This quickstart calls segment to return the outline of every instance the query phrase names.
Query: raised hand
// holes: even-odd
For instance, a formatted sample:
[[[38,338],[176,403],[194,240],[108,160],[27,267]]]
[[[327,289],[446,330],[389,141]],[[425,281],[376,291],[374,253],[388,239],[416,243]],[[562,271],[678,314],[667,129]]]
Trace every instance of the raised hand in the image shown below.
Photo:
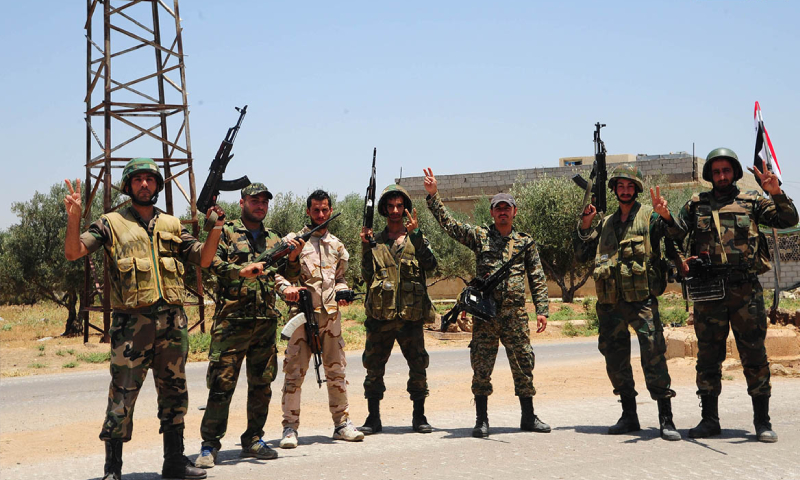
[[[425,177],[424,182],[425,189],[431,196],[437,193],[438,189],[437,181],[432,172],[431,168],[423,169]]]
[[[405,227],[408,232],[413,232],[419,225],[417,216],[417,212],[416,208],[413,208],[413,216],[406,208],[405,212],[406,216]]]
[[[597,213],[597,209],[593,204],[589,203],[583,212],[581,216],[581,228],[585,230],[591,227],[592,222]]]
[[[766,161],[762,160],[762,164],[763,170],[759,170],[756,166],[748,167],[749,171],[760,180],[761,186],[764,191],[771,195],[780,194],[782,191],[777,176],[767,168]]]
[[[80,179],[76,179],[76,183],[74,189],[69,179],[64,179],[70,193],[64,197],[64,201],[68,215],[69,217],[75,216],[80,217],[82,211],[81,188],[81,184]]]
[[[369,239],[373,234],[373,230],[370,228],[366,227],[362,227],[360,234],[361,241],[366,244],[369,243]]]
[[[289,245],[294,247],[290,252],[288,256],[288,261],[295,261],[298,257],[303,249],[305,244],[305,242],[302,238],[298,237],[291,238],[293,239],[288,239],[287,242]]]
[[[665,198],[661,196],[660,191],[660,186],[655,186],[655,193],[652,187],[650,191],[652,205],[655,212],[668,221],[672,219],[671,214],[668,207],[668,203]]]

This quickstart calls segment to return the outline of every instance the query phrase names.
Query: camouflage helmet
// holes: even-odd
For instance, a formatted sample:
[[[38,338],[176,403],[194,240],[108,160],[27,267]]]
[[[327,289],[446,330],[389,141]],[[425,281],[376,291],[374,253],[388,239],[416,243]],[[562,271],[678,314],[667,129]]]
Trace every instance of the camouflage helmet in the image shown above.
[[[381,196],[378,202],[378,213],[384,217],[388,217],[387,206],[386,208],[388,198],[395,195],[399,195],[403,198],[404,208],[410,212],[412,209],[412,202],[410,196],[406,190],[400,185],[393,184],[388,186],[382,191]]]
[[[725,159],[729,161],[734,171],[733,183],[743,177],[743,170],[736,153],[730,149],[722,147],[724,148],[716,148],[709,153],[704,164],[702,178],[708,182],[712,182],[712,174],[711,167],[714,160]]]
[[[157,183],[157,188],[156,193],[160,192],[164,187],[164,180],[154,160],[150,158],[145,158],[144,157],[131,159],[124,167],[121,182],[121,189],[123,193],[129,194],[127,190],[129,185],[129,181],[134,174],[141,173],[151,173],[156,177]]]
[[[631,180],[635,184],[637,193],[643,192],[643,176],[637,167],[627,165],[623,165],[615,168],[608,182],[608,187],[611,191],[615,191],[616,185],[618,179],[626,179]]]

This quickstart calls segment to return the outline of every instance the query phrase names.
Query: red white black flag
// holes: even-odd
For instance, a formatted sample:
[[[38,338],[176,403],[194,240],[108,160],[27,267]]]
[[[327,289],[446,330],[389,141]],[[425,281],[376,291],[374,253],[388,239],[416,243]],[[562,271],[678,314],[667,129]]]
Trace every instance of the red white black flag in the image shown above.
[[[756,140],[754,160],[754,166],[761,170],[763,169],[763,162],[766,162],[768,169],[777,176],[780,185],[782,181],[781,170],[774,152],[772,144],[764,124],[759,103],[756,100],[755,105],[754,118],[756,134]],[[756,181],[760,184],[757,177]]]

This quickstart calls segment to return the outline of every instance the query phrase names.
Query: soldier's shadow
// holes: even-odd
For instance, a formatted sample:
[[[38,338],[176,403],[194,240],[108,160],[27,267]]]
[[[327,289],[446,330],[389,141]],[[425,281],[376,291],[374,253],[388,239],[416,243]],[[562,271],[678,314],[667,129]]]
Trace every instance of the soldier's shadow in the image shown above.
[[[519,428],[505,427],[490,427],[489,431],[490,435],[488,438],[478,439],[477,440],[495,441],[501,443],[511,443],[505,440],[496,438],[497,435],[512,433],[527,433],[525,432],[521,432]],[[472,438],[472,430],[471,426],[466,428],[444,429],[434,429],[434,432],[439,431],[447,432],[445,433],[447,434],[440,438],[447,439],[455,439]]]
[[[757,442],[757,438],[753,433],[746,430],[736,429],[722,429],[721,434],[716,436],[705,439],[693,439],[688,437],[688,432],[682,432],[683,439],[693,444],[723,455],[729,455],[726,453],[716,449],[710,444],[716,441],[727,441],[728,444],[742,444],[746,443]]]
[[[584,434],[603,435],[607,435],[608,426],[596,425],[577,425],[573,426],[566,426],[556,427],[552,429],[555,431],[573,431],[576,433]]]
[[[153,480],[162,478],[159,472],[135,472],[133,473],[123,473],[121,478],[124,480]],[[102,477],[96,477],[89,480],[102,480]]]

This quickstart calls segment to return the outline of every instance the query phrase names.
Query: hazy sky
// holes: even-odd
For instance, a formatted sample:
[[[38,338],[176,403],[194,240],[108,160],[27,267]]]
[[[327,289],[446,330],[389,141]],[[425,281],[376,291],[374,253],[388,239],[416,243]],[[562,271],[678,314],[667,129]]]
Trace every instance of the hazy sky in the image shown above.
[[[800,129],[800,105],[798,61],[800,2],[702,1],[559,2],[511,1],[298,2],[185,0],[181,2],[193,153],[198,190],[225,131],[237,118],[233,106],[249,104],[248,115],[237,140],[230,176],[245,174],[276,192],[291,191],[302,195],[319,186],[341,195],[365,190],[373,146],[378,148],[378,184],[381,189],[399,175],[416,176],[428,165],[441,174],[555,166],[559,157],[591,154],[593,123],[600,121],[608,125],[603,134],[609,153],[664,153],[695,150],[702,157],[718,145],[733,148],[747,164],[752,162],[754,146],[753,103],[760,101],[790,195],[800,200],[800,145],[791,139]],[[68,177],[84,177],[85,2],[43,0],[34,2],[4,2],[0,18],[2,114],[0,118],[5,173],[0,198],[0,229],[17,222],[8,207]]]

